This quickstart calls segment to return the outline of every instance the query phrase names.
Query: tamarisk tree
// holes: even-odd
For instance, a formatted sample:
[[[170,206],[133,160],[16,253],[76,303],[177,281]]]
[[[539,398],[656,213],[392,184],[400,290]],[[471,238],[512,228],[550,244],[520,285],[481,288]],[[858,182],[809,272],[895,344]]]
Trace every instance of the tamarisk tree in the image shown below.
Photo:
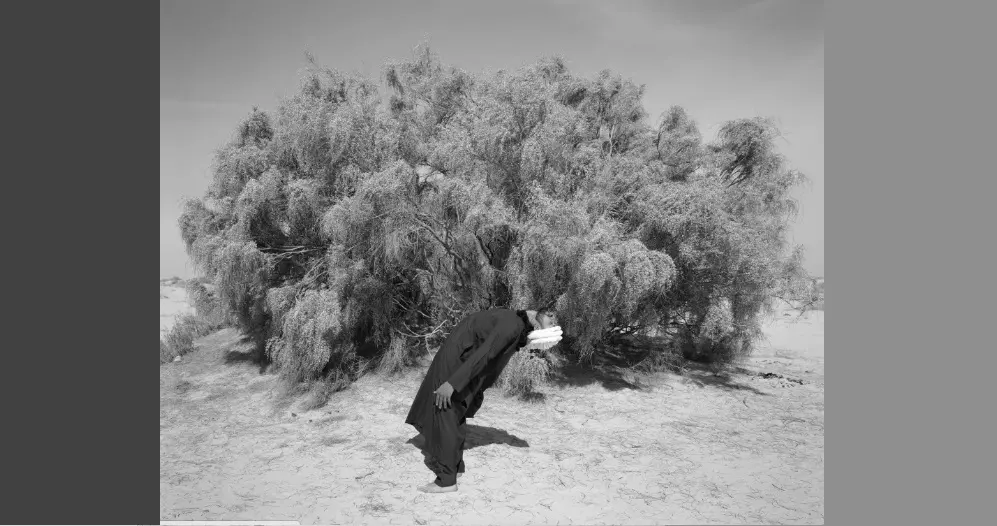
[[[382,83],[312,65],[297,92],[270,114],[255,110],[238,126],[234,139],[217,152],[212,183],[204,196],[187,202],[179,224],[189,255],[210,280],[230,317],[259,343],[260,358],[271,361],[288,381],[305,381],[359,369],[364,360],[376,360],[383,371],[395,371],[439,343],[456,321],[471,311],[493,307],[526,308],[556,305],[566,336],[562,348],[580,360],[601,352],[614,334],[666,334],[692,358],[727,361],[749,354],[762,316],[773,294],[799,294],[806,280],[801,251],[787,245],[787,232],[796,207],[789,192],[804,179],[775,151],[776,128],[763,118],[727,122],[714,142],[704,143],[696,125],[679,106],[671,108],[652,126],[642,104],[643,88],[606,70],[590,80],[572,75],[561,59],[549,58],[514,72],[475,75],[444,65],[424,46],[408,61],[384,66]],[[519,363],[510,370],[547,371]],[[516,360],[541,360],[525,354]]]

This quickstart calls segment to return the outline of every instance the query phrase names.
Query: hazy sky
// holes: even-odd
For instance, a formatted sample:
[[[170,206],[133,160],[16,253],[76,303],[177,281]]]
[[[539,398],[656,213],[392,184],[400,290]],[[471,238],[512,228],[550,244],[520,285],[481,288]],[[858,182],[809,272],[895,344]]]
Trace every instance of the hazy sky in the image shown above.
[[[824,275],[824,24],[822,1],[746,1],[708,0],[672,2],[534,0],[530,1],[288,1],[162,0],[160,14],[160,152],[160,276],[190,277],[193,273],[177,229],[181,197],[201,195],[208,186],[213,151],[231,138],[237,124],[255,105],[267,111],[296,89],[305,62],[304,51],[311,51],[323,66],[376,76],[383,62],[407,59],[415,45],[426,40],[443,61],[474,73],[526,65],[545,55],[561,54],[573,73],[589,76],[606,67],[646,87],[644,103],[653,120],[672,104],[682,105],[699,125],[705,140],[713,139],[720,124],[727,120],[761,115],[776,118],[785,138],[778,145],[790,164],[810,177],[811,185],[796,192],[802,210],[794,229],[794,242],[806,245],[808,270]]]

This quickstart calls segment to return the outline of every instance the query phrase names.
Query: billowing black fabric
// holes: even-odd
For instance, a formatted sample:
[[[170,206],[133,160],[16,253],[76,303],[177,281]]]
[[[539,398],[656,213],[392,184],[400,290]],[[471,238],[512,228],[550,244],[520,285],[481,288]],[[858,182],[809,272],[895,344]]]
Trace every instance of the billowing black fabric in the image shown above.
[[[505,309],[493,309],[472,314],[460,322],[444,342],[435,356],[417,393],[406,421],[424,435],[429,453],[442,465],[436,472],[443,479],[449,479],[457,470],[462,458],[465,419],[473,417],[482,404],[484,391],[493,385],[516,351],[527,344],[527,335],[533,329],[525,312]],[[434,392],[446,381],[454,388],[451,407],[444,409],[436,409]]]

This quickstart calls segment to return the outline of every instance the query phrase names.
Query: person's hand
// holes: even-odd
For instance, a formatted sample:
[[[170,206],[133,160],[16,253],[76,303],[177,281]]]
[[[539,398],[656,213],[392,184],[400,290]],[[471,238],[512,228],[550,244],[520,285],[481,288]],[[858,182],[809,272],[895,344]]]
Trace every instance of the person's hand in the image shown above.
[[[443,383],[434,393],[436,395],[435,400],[435,404],[437,408],[442,409],[449,408],[451,404],[451,397],[454,391],[453,387],[447,382]]]

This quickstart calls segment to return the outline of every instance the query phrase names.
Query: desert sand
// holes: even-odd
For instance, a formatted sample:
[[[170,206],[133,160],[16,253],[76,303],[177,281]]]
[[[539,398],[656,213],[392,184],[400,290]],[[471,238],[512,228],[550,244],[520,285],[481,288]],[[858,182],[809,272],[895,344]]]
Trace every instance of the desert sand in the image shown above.
[[[617,379],[570,369],[544,391],[543,403],[520,401],[489,391],[478,417],[471,419],[465,461],[467,469],[456,493],[432,495],[416,492],[416,487],[431,481],[416,431],[403,421],[423,373],[422,368],[391,379],[368,377],[333,397],[325,407],[304,413],[295,403],[275,403],[279,389],[275,375],[263,375],[246,361],[247,344],[229,328],[197,341],[195,352],[161,367],[160,510],[162,520],[295,520],[305,524],[719,524],[765,523],[823,524],[824,520],[824,312],[813,312],[799,318],[789,310],[778,315],[765,328],[767,340],[736,374],[723,377],[697,370],[653,375],[638,388]],[[161,308],[173,309],[161,322],[188,308],[161,284]]]

